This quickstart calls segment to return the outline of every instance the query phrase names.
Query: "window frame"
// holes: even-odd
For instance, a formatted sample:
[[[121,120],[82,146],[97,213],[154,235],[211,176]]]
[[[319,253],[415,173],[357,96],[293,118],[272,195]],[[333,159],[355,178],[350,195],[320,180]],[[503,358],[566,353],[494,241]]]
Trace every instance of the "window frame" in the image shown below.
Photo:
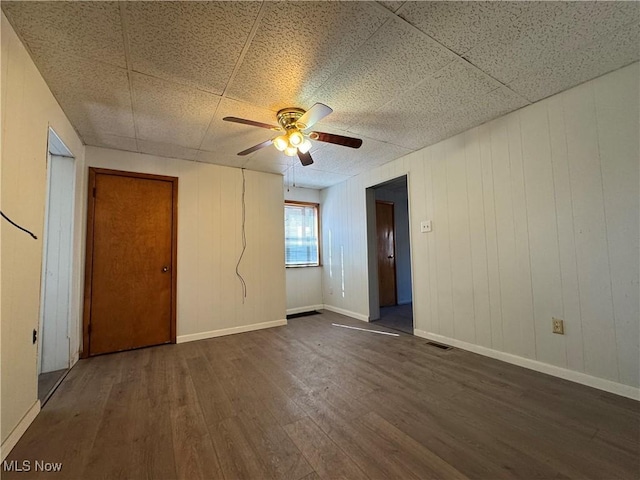
[[[320,210],[320,203],[291,200],[284,200],[284,212],[286,215],[286,207],[291,206],[313,207],[315,210],[315,219],[317,236],[318,240],[317,239],[318,263],[298,264],[287,264],[286,253],[286,232],[285,235],[285,268],[307,268],[322,267],[321,231]]]

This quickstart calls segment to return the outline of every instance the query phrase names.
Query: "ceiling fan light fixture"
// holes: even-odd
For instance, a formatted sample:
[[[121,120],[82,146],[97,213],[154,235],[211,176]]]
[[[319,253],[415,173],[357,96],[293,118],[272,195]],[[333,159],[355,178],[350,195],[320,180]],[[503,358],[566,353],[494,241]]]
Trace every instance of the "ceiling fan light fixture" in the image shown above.
[[[290,156],[292,157],[297,155],[297,149],[298,148],[289,146],[290,147],[285,148],[284,151],[285,155]]]
[[[287,137],[283,135],[284,136],[279,136],[274,139],[273,138],[273,143],[276,149],[280,151],[285,151],[286,148],[289,147],[289,141]]]
[[[303,143],[298,147],[298,149],[302,154],[308,153],[312,146],[312,144],[308,139],[304,139]]]
[[[301,132],[300,132],[296,130],[289,134],[289,142],[291,146],[298,147],[303,143],[305,139]]]

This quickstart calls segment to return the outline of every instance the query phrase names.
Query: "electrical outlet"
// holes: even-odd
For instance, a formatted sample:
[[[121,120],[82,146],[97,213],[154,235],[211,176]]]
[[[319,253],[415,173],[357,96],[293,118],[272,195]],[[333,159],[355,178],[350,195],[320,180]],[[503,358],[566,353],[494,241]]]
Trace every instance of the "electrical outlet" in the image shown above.
[[[560,319],[552,318],[553,326],[553,333],[558,334],[564,334],[564,323],[562,319]]]
[[[421,233],[428,233],[432,231],[432,225],[430,220],[424,220],[426,221],[422,221],[420,225],[420,229]]]

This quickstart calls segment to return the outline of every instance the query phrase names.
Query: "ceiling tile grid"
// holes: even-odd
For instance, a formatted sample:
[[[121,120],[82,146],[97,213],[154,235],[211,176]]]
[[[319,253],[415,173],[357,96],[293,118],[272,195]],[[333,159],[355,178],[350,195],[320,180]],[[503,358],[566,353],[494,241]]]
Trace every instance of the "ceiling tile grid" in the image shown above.
[[[35,49],[32,53],[51,90],[71,122],[81,135],[85,133],[97,133],[135,138],[135,134],[129,82],[126,70],[109,65],[59,53],[51,54],[44,54]]]
[[[400,19],[392,19],[384,24],[330,79],[311,95],[308,101],[319,101],[332,106],[336,112],[331,118],[331,122],[338,127],[345,129],[357,122],[360,115],[373,111],[436,72],[457,58],[454,54]]]
[[[237,156],[236,152],[222,151],[213,152],[201,150],[198,150],[195,161],[204,163],[208,163],[239,168],[243,168],[250,157]]]
[[[221,97],[197,89],[164,81],[154,77],[134,73],[132,78],[136,129],[138,139],[167,143],[172,143],[179,146],[196,149],[200,147],[205,133]]]
[[[400,1],[401,0],[391,0],[387,1],[378,1],[378,3],[382,5],[389,10],[393,12],[397,12],[398,10],[405,2],[404,0]]]
[[[48,85],[86,144],[284,174],[287,179],[295,172],[297,185],[323,188],[603,74],[640,59],[640,2],[457,2],[245,1],[223,2],[47,2],[3,1],[0,6],[24,43]],[[364,146],[356,150],[315,141],[311,153],[316,162],[309,168],[269,146],[244,157],[236,153],[276,136],[278,132],[223,121],[224,116],[236,116],[275,125],[278,109],[292,106],[309,108],[317,101],[327,104],[335,111],[311,129],[362,138]]]
[[[139,152],[159,156],[180,159],[195,160],[199,150],[180,146],[175,144],[160,142],[156,142],[138,139],[137,142]]]
[[[314,162],[314,169],[329,172],[334,172],[338,171],[343,174],[352,176],[357,175],[366,171],[403,156],[409,154],[412,150],[392,144],[364,138],[362,147],[359,149],[346,148],[335,145],[328,145],[313,154]]]
[[[223,121],[224,117],[231,116],[250,119],[256,121],[271,124],[277,127],[276,112],[224,97],[218,107],[215,117],[210,124],[202,143],[200,149],[212,152],[227,151],[237,153],[279,135],[279,133],[271,130]]]
[[[126,67],[125,53],[118,2],[63,2],[2,1],[2,8],[16,31],[31,49],[47,54],[58,53],[65,56],[69,55],[81,57],[124,68]]]
[[[154,2],[126,2],[126,29],[131,59],[131,68],[135,71],[191,86],[219,95],[223,93],[250,33],[260,8],[260,2],[167,2],[159,9]]]
[[[366,2],[268,2],[263,3],[263,15],[258,29],[235,78],[229,88],[229,97],[275,110],[288,106],[295,105],[319,87],[377,30],[388,17],[382,10]]]
[[[507,26],[512,24],[520,16],[534,7],[537,2],[522,1],[518,2],[486,1],[426,1],[422,2],[407,2],[397,13],[404,19],[457,54],[462,55],[473,47],[486,41]]]
[[[490,77],[480,70],[461,59],[457,59],[412,89],[375,111],[368,122],[364,123],[369,117],[361,118],[361,122],[349,128],[349,131],[414,149],[424,147],[423,132],[440,125],[440,116],[460,110],[470,102],[477,101],[481,96],[499,88],[501,84]],[[377,118],[386,118],[385,124],[380,123]],[[384,128],[388,125],[393,125],[398,128]]]
[[[89,145],[107,148],[129,151],[134,152],[138,152],[138,146],[135,138],[124,137],[97,132],[95,133],[83,133],[83,140]]]
[[[314,169],[312,166],[304,167],[298,164],[290,168],[285,172],[284,179],[285,186],[290,186],[306,188],[319,189],[346,181],[351,176],[338,173],[330,172]]]
[[[637,61],[640,56],[640,29],[637,24],[631,23],[606,36],[575,50],[569,55],[565,55],[549,61],[540,68],[520,76],[508,84],[513,90],[520,92],[522,96],[533,102],[540,100],[584,82]]]
[[[615,41],[609,36],[629,23],[638,24],[638,13],[640,5],[636,2],[537,2],[536,6],[502,30],[489,41],[474,48],[464,55],[466,59],[501,82],[507,84],[543,68],[550,63],[560,64],[571,59],[573,52],[580,50],[584,45],[604,38],[604,44],[610,43],[615,46]]]

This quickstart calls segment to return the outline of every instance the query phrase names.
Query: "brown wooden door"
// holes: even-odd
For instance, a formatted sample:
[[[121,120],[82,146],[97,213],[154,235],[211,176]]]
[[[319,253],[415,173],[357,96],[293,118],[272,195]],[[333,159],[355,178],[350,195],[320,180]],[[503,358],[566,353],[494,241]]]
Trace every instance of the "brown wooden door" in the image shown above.
[[[396,287],[395,243],[394,214],[394,204],[388,202],[376,201],[376,215],[377,237],[378,261],[379,301],[380,306],[389,306],[397,304]]]
[[[177,178],[173,178],[96,169],[90,169],[90,196],[88,216],[87,271],[85,293],[85,346],[83,356],[114,352],[175,341],[175,261]]]

